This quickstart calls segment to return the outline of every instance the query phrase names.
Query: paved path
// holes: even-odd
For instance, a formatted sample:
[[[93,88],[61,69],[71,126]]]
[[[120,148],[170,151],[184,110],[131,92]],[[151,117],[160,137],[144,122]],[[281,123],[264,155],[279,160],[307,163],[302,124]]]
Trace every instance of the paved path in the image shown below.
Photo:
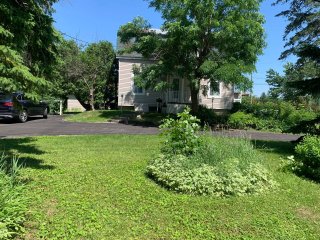
[[[116,123],[79,123],[67,122],[63,120],[63,117],[59,116],[49,116],[48,119],[37,118],[33,118],[25,123],[19,123],[6,120],[7,121],[1,120],[0,123],[0,138],[11,137],[35,136],[52,135],[74,135],[107,134],[158,134],[158,129],[154,127],[149,127],[135,126]]]
[[[154,127],[135,126],[116,123],[79,123],[67,122],[63,120],[63,117],[59,116],[49,116],[49,119],[34,118],[25,123],[18,123],[10,121],[0,120],[0,138],[22,137],[33,136],[71,135],[115,134],[158,134],[159,132],[158,128]],[[286,134],[268,133],[253,131],[243,131],[235,130],[233,131],[223,131],[213,132],[213,135],[225,135],[235,137],[246,137],[251,139],[262,140],[289,141],[296,140],[300,135]]]

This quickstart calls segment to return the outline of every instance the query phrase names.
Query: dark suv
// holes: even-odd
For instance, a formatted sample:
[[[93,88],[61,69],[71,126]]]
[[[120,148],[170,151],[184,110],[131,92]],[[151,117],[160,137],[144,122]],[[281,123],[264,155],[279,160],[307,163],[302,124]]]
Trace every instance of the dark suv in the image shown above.
[[[40,101],[39,103],[33,102],[35,101],[28,100],[25,98],[23,93],[16,93],[8,94],[0,93],[0,118],[10,118],[19,120],[21,122],[25,122],[27,121],[29,116],[43,115],[43,118],[47,118],[47,117],[49,110],[48,105],[44,102]]]

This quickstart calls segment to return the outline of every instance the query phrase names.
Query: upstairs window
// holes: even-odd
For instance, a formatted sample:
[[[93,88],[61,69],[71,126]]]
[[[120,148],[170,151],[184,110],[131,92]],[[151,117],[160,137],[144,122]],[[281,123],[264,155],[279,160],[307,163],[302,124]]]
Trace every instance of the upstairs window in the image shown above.
[[[209,83],[209,97],[220,97],[220,82],[214,81],[210,82]]]
[[[132,78],[131,76],[132,82],[132,90],[133,94],[138,95],[143,95],[145,91],[144,90],[142,87],[139,87],[134,84],[134,75],[132,72]]]

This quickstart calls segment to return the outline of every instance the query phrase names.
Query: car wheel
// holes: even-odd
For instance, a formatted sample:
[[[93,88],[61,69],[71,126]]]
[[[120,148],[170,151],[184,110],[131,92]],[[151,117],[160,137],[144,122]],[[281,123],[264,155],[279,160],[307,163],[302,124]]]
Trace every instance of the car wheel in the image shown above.
[[[19,113],[18,118],[21,123],[23,123],[27,121],[28,117],[27,111],[25,110],[21,110]]]
[[[48,118],[48,108],[45,108],[44,112],[43,113],[43,118],[46,119]]]

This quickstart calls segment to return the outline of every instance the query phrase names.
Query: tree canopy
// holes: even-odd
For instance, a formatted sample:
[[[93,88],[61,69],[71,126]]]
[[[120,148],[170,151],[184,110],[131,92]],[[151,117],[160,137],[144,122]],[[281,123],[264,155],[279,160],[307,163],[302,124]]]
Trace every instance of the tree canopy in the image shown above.
[[[285,48],[280,57],[282,59],[287,57],[292,54],[296,56],[298,59],[295,65],[295,70],[299,72],[300,77],[292,81],[288,81],[288,86],[299,90],[303,94],[320,95],[320,38],[319,40],[320,32],[320,0],[279,0],[275,2],[275,4],[286,3],[290,3],[289,7],[290,8],[278,14],[278,16],[286,17],[289,22],[284,33],[284,40],[286,41]]]
[[[50,78],[52,71],[53,64],[56,60],[56,43],[60,40],[60,36],[54,29],[52,25],[53,21],[51,14],[53,10],[51,5],[58,0],[2,0],[0,3],[0,90],[10,92],[20,90],[25,91],[28,96],[32,98],[37,98],[40,92],[50,84],[45,80]]]
[[[149,5],[161,13],[164,22],[161,28],[161,32],[153,30],[148,22],[142,18],[136,18],[132,22],[122,26],[119,30],[118,35],[125,46],[124,52],[138,52],[146,58],[154,60],[154,64],[142,67],[140,74],[135,79],[142,87],[151,87],[158,90],[168,87],[165,76],[178,76],[187,80],[191,91],[192,110],[197,111],[199,102],[198,95],[201,88],[200,83],[202,79],[236,84],[243,87],[250,87],[251,83],[246,74],[254,71],[257,57],[265,46],[263,25],[264,19],[259,12],[260,0],[173,0],[169,1],[163,0],[150,0]]]
[[[69,94],[74,94],[83,106],[88,110],[94,110],[96,106],[104,102],[106,89],[107,85],[112,85],[110,82],[112,78],[111,70],[115,59],[115,54],[111,43],[104,41],[90,44],[85,48],[79,47],[75,41],[63,41],[59,48],[60,50],[60,54],[61,64],[59,68],[60,76],[60,80],[56,81],[56,85],[58,89],[65,89],[60,93],[65,96]]]
[[[284,67],[284,74],[280,75],[279,73],[272,69],[267,71],[266,81],[270,86],[270,88],[267,95],[273,99],[279,98],[290,101],[295,101],[301,96],[306,96],[305,92],[300,88],[292,87],[292,83],[297,83],[301,78],[314,76],[315,72],[318,71],[312,64],[307,64],[302,68],[297,68],[296,64],[291,63],[287,63]]]

